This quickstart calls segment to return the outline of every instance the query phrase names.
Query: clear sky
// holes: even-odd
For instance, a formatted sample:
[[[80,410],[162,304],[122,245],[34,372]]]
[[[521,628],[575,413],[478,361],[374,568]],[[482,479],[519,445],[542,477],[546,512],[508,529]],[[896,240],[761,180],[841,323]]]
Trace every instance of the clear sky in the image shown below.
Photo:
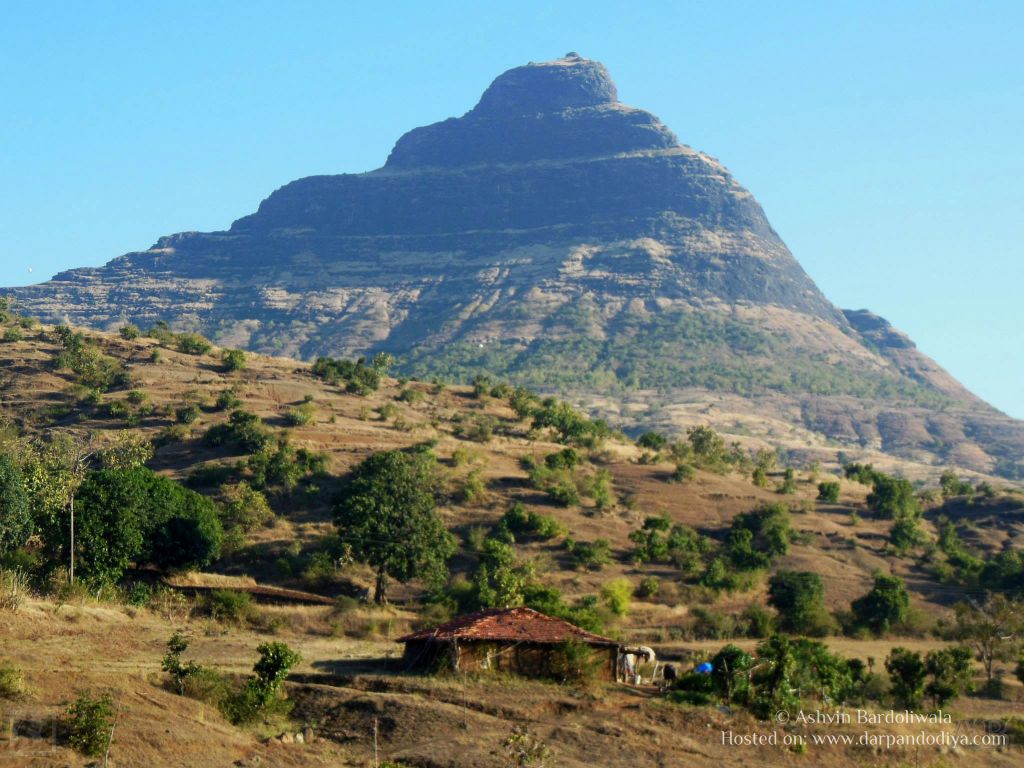
[[[101,264],[124,252],[146,248],[164,233],[225,228],[283,183],[305,175],[369,170],[382,164],[395,139],[407,129],[467,111],[496,74],[527,61],[555,58],[571,50],[605,62],[617,82],[621,100],[657,113],[686,143],[718,158],[759,198],[776,230],[827,295],[840,307],[871,309],[888,318],[973,390],[1013,416],[1024,417],[1024,2],[663,2],[362,3],[350,2],[0,2],[0,286],[38,282],[65,268]]]

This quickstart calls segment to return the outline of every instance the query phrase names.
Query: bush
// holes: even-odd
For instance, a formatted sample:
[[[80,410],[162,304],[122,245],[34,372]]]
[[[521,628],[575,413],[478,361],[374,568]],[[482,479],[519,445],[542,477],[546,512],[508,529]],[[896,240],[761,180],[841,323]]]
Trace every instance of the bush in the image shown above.
[[[94,698],[89,690],[79,691],[77,698],[66,711],[65,720],[69,733],[69,741],[72,747],[89,757],[98,757],[104,754],[110,743],[114,721],[113,701],[109,695],[104,695]]]
[[[200,415],[200,410],[198,406],[194,404],[186,404],[175,408],[175,419],[178,423],[185,424],[191,424],[197,421]]]
[[[868,593],[852,602],[851,607],[856,624],[869,630],[877,635],[888,631],[893,626],[905,620],[910,606],[910,598],[903,580],[898,577],[877,573],[874,577],[874,585]]]
[[[249,532],[259,527],[267,525],[274,519],[274,515],[263,493],[254,489],[246,482],[242,481],[234,485],[224,485],[220,487],[220,492],[225,501],[222,510],[222,521],[226,529],[237,528],[244,532]]]
[[[210,616],[216,620],[236,624],[241,624],[253,618],[255,614],[255,607],[253,598],[249,593],[238,590],[217,589],[210,592],[206,601]]]
[[[706,706],[713,703],[715,691],[714,682],[711,675],[694,672],[690,672],[683,675],[677,680],[670,698],[675,702],[690,704],[696,706]]]
[[[129,340],[133,340],[138,339],[141,335],[140,329],[135,325],[129,323],[119,328],[119,334],[122,339]]]
[[[636,591],[637,596],[644,598],[654,597],[660,592],[661,582],[657,577],[651,576],[642,578]]]
[[[612,561],[612,554],[610,542],[604,539],[597,539],[592,542],[574,542],[570,540],[566,540],[566,547],[572,555],[573,562],[577,568],[583,568],[589,570],[599,570]]]
[[[687,482],[695,477],[696,471],[692,465],[684,462],[677,463],[675,468],[671,475],[672,482],[679,483],[683,483]]]
[[[563,535],[567,532],[564,526],[551,516],[527,510],[523,504],[517,502],[512,505],[499,522],[499,528],[521,536],[531,536],[543,540],[547,540]]]
[[[661,434],[653,431],[649,431],[640,435],[636,441],[638,446],[644,448],[651,450],[655,452],[659,452],[665,449],[668,443],[667,438]]]
[[[772,577],[769,583],[769,602],[779,613],[779,627],[785,631],[801,634],[814,635],[823,635],[827,633],[832,623],[824,606],[824,587],[820,577],[817,573],[781,570]]]
[[[797,490],[797,486],[794,468],[787,467],[784,472],[784,479],[777,489],[777,493],[788,495],[795,493]]]
[[[289,410],[286,416],[286,422],[292,426],[306,426],[311,424],[315,421],[316,415],[316,409],[312,402],[305,402]]]
[[[590,646],[584,643],[570,640],[560,644],[552,655],[552,669],[553,675],[560,683],[579,685],[588,685],[594,681],[598,669],[602,662]]]
[[[15,699],[20,697],[25,691],[24,675],[20,669],[6,662],[0,662],[0,699]]]
[[[211,351],[212,345],[206,338],[199,334],[195,333],[182,333],[175,336],[175,345],[178,351],[186,354],[195,355],[204,355]]]
[[[634,592],[634,588],[627,578],[619,578],[606,583],[601,588],[601,597],[611,612],[618,617],[623,617],[628,614]]]
[[[291,668],[301,660],[300,656],[282,642],[260,644],[257,649],[260,657],[253,668],[254,673],[237,692],[228,696],[222,701],[221,708],[227,718],[236,725],[242,725],[253,721],[276,704],[280,709],[279,691]]]
[[[838,502],[841,487],[839,481],[825,481],[818,484],[818,499],[830,503],[834,503]]]
[[[894,477],[875,472],[873,476],[873,489],[867,498],[868,507],[882,519],[898,519],[919,516],[921,511],[920,505],[914,494],[913,486],[907,479]]]
[[[237,349],[226,349],[222,351],[221,358],[223,369],[227,372],[233,372],[243,370],[246,365],[246,357],[244,351]]]
[[[366,365],[365,360],[361,359],[354,361],[321,357],[315,361],[311,372],[331,384],[344,384],[347,391],[364,396],[369,394],[379,388],[382,375],[387,371],[387,360],[375,357],[372,365]]]
[[[242,402],[233,389],[227,389],[220,392],[215,402],[215,408],[218,410],[232,410],[238,408],[242,405]]]
[[[21,341],[24,339],[24,335],[21,329],[17,327],[10,327],[5,329],[2,338],[3,342],[12,343]]]
[[[204,435],[204,442],[211,446],[234,445],[247,453],[256,453],[265,448],[270,442],[270,438],[260,418],[256,414],[242,410],[237,410],[231,413],[227,422],[210,427]]]

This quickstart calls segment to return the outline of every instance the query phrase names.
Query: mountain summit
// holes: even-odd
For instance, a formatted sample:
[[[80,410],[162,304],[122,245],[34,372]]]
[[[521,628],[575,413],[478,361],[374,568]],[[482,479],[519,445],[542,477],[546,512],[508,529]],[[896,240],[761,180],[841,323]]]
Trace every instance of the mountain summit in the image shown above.
[[[620,423],[671,428],[707,420],[738,435],[756,435],[821,453],[882,451],[929,465],[949,464],[1012,476],[1024,474],[1024,426],[978,400],[883,319],[865,311],[840,311],[823,296],[772,228],[758,203],[719,162],[682,144],[652,113],[624,105],[605,66],[570,53],[561,59],[514,68],[499,76],[466,115],[412,130],[399,139],[383,167],[368,173],[308,177],[285,185],[225,232],[179,234],[162,238],[149,250],[118,257],[102,268],[67,271],[40,285],[12,291],[25,308],[43,317],[102,327],[161,320],[207,333],[222,344],[305,358],[392,351],[412,374],[467,378],[480,371],[583,400]]]

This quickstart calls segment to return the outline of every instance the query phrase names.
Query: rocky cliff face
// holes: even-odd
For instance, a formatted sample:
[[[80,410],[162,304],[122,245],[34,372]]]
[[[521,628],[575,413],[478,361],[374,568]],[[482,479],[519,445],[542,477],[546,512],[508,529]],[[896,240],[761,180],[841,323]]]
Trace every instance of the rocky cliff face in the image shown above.
[[[14,291],[20,303],[41,316],[100,327],[163,320],[204,331],[222,343],[302,358],[391,350],[415,373],[465,377],[479,370],[583,398],[627,424],[672,422],[675,404],[727,394],[738,399],[730,411],[761,413],[766,409],[819,434],[853,446],[882,448],[932,462],[955,461],[977,470],[1016,472],[1013,450],[1024,453],[1024,430],[975,398],[881,319],[864,312],[840,312],[822,295],[777,236],[754,198],[716,160],[682,145],[653,114],[622,104],[604,66],[570,54],[563,59],[516,68],[498,77],[468,114],[410,131],[398,140],[384,167],[369,173],[311,177],[289,183],[224,232],[184,233],[162,238],[148,251],[124,255],[101,268],[65,272],[44,284]]]

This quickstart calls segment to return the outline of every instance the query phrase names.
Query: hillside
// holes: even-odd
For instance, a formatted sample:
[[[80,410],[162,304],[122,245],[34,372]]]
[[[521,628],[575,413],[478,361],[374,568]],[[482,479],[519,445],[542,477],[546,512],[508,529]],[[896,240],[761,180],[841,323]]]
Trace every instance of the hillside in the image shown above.
[[[865,593],[877,569],[905,579],[912,601],[912,619],[885,637],[827,637],[828,645],[852,657],[882,659],[895,644],[923,650],[944,646],[934,633],[953,618],[952,605],[979,589],[938,575],[946,556],[920,547],[897,555],[887,545],[893,523],[869,510],[866,484],[838,477],[839,467],[793,466],[795,486],[781,494],[785,463],[769,468],[767,488],[750,481],[750,463],[702,467],[699,455],[690,458],[693,475],[671,483],[677,462],[614,433],[594,446],[577,448],[582,458],[571,479],[581,498],[566,506],[537,482],[525,464],[567,449],[551,431],[520,417],[497,382],[475,388],[384,378],[378,388],[361,395],[315,375],[312,366],[284,358],[246,355],[244,368],[227,372],[219,349],[203,350],[195,338],[164,334],[161,339],[83,332],[82,343],[125,374],[103,394],[83,384],[83,374],[57,365],[66,344],[57,329],[25,321],[0,344],[0,415],[6,424],[3,444],[72,433],[101,447],[136,434],[152,440],[157,448],[148,465],[216,499],[224,510],[240,480],[261,486],[247,452],[210,445],[202,437],[234,412],[256,413],[276,442],[323,457],[323,470],[302,473],[289,489],[268,475],[261,487],[275,514],[226,549],[207,571],[170,577],[168,581],[190,595],[189,586],[239,587],[243,592],[256,583],[340,599],[333,605],[261,602],[240,616],[211,614],[210,601],[160,587],[141,605],[131,603],[133,580],[149,581],[153,574],[130,573],[117,594],[38,588],[39,594],[14,614],[0,610],[4,644],[0,656],[24,670],[29,691],[12,710],[33,724],[59,712],[74,690],[87,685],[114,692],[125,707],[114,749],[116,764],[152,765],[366,765],[375,716],[380,722],[382,755],[418,766],[498,765],[494,754],[510,723],[532,723],[558,756],[558,766],[591,764],[594,745],[607,745],[610,765],[669,765],[686,754],[689,763],[746,764],[789,759],[772,748],[727,748],[707,734],[763,728],[746,712],[674,705],[650,691],[612,687],[583,695],[548,683],[406,675],[393,660],[402,650],[392,640],[410,628],[439,621],[452,609],[429,600],[420,581],[394,585],[391,606],[380,608],[360,604],[356,598],[372,585],[372,571],[344,557],[329,507],[339,480],[372,452],[426,445],[437,457],[443,482],[439,514],[459,541],[451,563],[453,595],[462,594],[477,568],[487,539],[514,502],[557,522],[560,531],[549,538],[517,534],[512,550],[546,587],[555,587],[568,605],[603,604],[605,586],[624,577],[637,590],[644,581],[656,580],[654,594],[636,594],[626,615],[600,610],[605,630],[627,641],[654,645],[661,658],[689,660],[714,652],[730,638],[750,649],[758,641],[744,628],[744,611],[765,605],[768,575],[784,568],[818,573],[828,609],[840,615]],[[288,689],[296,708],[291,723],[280,719],[249,729],[231,727],[211,704],[175,695],[163,687],[159,666],[165,643],[175,629],[186,628],[191,656],[223,673],[244,674],[252,663],[258,641],[282,638],[303,654]],[[790,511],[793,543],[732,591],[706,588],[676,562],[636,562],[631,536],[649,516],[687,525],[719,547],[738,515],[781,501]],[[961,538],[977,558],[1019,552],[1024,541],[1024,498],[1010,487],[941,501],[932,495],[921,525],[928,538],[937,537],[939,514],[950,515]],[[999,665],[1007,673],[1005,698],[957,700],[957,717],[998,720],[1020,710],[1011,662]],[[869,754],[826,747],[814,754],[839,765],[888,764],[889,750],[873,762]],[[312,723],[321,737],[314,744],[289,746],[264,741],[282,731]],[[1013,764],[1016,754],[972,750],[962,764]],[[878,467],[924,477],[931,469],[866,454]],[[82,764],[65,745],[31,765]],[[834,478],[841,485],[837,502],[817,501],[817,481]],[[609,542],[606,561],[579,559],[583,547]],[[752,440],[735,452],[749,463],[760,444]],[[596,478],[606,472],[609,495],[602,504]],[[295,419],[295,409],[306,407],[309,418]]]
[[[110,330],[129,320],[145,328],[162,319],[178,330],[198,330],[222,344],[302,359],[324,355],[395,354],[404,374],[466,382],[480,372],[578,401],[630,431],[653,427],[677,433],[707,421],[725,433],[763,437],[810,460],[876,450],[936,468],[949,465],[1010,478],[1024,477],[1024,426],[983,403],[883,319],[863,310],[839,310],[822,294],[772,228],[758,202],[717,160],[681,144],[652,113],[620,103],[614,82],[602,64],[574,55],[512,69],[497,78],[469,113],[405,133],[381,169],[366,173],[308,177],[284,185],[226,231],[162,236],[151,249],[117,258],[101,268],[65,271],[42,285],[6,290],[33,316]]]

